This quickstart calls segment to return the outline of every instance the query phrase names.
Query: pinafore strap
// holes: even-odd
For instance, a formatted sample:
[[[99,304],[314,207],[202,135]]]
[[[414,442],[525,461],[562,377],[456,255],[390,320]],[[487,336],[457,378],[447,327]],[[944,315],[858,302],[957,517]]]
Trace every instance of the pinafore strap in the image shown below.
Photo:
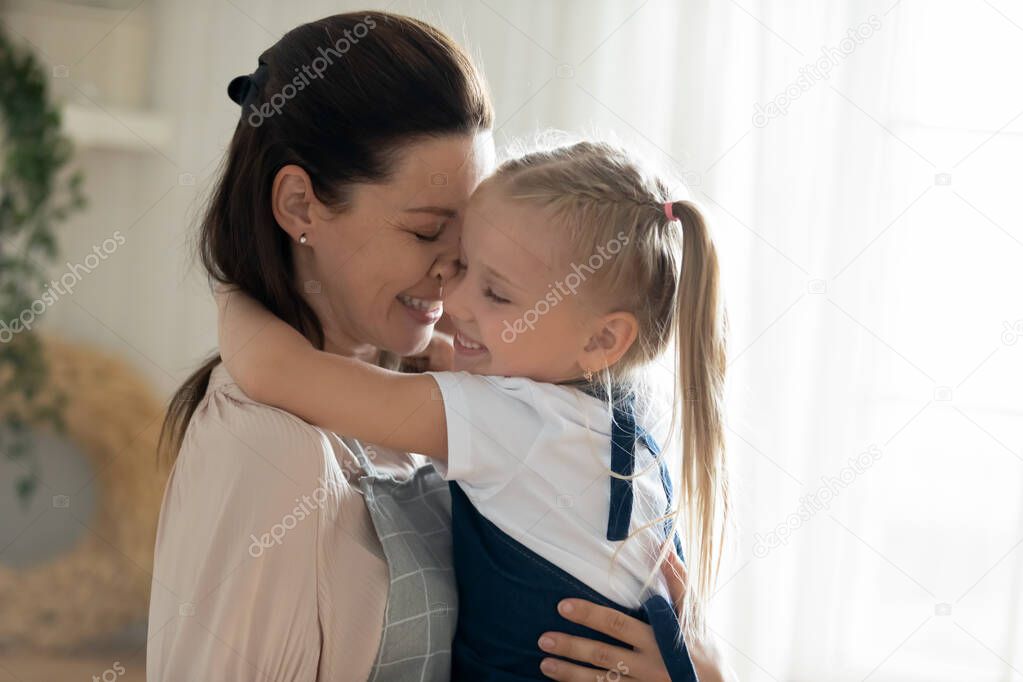
[[[673,488],[668,469],[661,455],[661,449],[648,431],[637,425],[635,414],[635,395],[629,392],[617,397],[612,404],[611,464],[609,517],[606,536],[608,540],[621,541],[628,538],[634,502],[634,476],[637,441],[643,444],[658,462],[661,481],[666,500],[666,516],[673,508]],[[665,538],[672,534],[672,519],[667,517],[662,525]],[[680,558],[684,559],[680,539],[674,534],[673,543]]]
[[[378,474],[377,470],[366,450],[363,446],[360,441],[353,438],[344,438],[344,442],[349,448],[366,475],[376,478]]]

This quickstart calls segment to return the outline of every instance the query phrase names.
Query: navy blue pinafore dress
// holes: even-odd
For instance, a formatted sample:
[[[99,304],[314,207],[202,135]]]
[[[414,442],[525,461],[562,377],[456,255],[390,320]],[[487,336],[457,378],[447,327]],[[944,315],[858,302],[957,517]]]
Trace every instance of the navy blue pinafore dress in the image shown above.
[[[453,552],[459,602],[458,622],[452,650],[452,680],[459,682],[514,682],[549,679],[539,669],[545,654],[538,648],[538,638],[546,631],[564,632],[630,649],[627,644],[561,618],[556,607],[563,598],[580,598],[617,610],[652,625],[659,648],[673,682],[697,682],[697,676],[682,638],[672,604],[660,594],[649,596],[639,609],[627,608],[612,601],[503,532],[500,528],[480,514],[457,483],[451,481]],[[613,405],[611,470],[625,477],[633,474],[637,441],[657,456],[660,450],[651,435],[636,425],[633,398],[622,398]],[[633,504],[632,480],[609,477],[610,508],[607,531],[608,541],[622,541],[628,536]],[[665,464],[660,462],[661,479],[670,506],[673,491]],[[681,544],[676,534],[672,539],[681,558]],[[670,521],[664,525],[665,538],[670,530]]]

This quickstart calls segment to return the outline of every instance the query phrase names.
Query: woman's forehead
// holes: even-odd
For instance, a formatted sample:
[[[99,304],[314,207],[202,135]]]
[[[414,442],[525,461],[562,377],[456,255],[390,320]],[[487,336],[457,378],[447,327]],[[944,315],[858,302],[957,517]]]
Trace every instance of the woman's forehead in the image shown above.
[[[489,133],[453,134],[417,141],[401,151],[393,177],[395,183],[441,194],[447,191],[461,193],[464,201],[493,168],[493,143]]]

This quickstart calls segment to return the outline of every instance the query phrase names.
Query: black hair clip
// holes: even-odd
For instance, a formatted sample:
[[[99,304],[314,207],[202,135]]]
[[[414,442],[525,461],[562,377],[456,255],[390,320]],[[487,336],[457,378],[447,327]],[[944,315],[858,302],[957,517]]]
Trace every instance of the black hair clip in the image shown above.
[[[231,80],[228,86],[227,91],[230,98],[240,106],[244,108],[253,97],[259,93],[269,76],[267,63],[260,58],[258,67],[252,74],[239,76]]]

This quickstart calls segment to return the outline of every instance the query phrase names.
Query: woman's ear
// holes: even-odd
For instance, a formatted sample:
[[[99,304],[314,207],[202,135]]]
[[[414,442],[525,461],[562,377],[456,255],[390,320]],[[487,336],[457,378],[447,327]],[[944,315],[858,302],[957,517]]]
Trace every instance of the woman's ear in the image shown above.
[[[312,214],[312,205],[318,202],[312,187],[312,183],[307,173],[298,165],[286,165],[277,172],[273,182],[271,203],[274,216],[278,224],[295,242],[299,242],[302,235],[306,235],[307,243],[314,241]]]
[[[638,335],[638,321],[631,312],[613,312],[600,317],[579,358],[579,365],[585,371],[596,372],[616,364],[634,344]]]

